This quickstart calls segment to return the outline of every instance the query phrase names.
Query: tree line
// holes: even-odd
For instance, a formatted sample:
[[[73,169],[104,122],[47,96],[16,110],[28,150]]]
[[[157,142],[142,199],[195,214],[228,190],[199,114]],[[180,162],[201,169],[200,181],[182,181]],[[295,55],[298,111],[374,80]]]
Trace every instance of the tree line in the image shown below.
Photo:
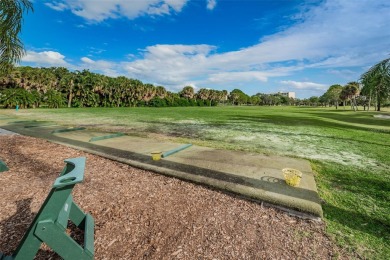
[[[15,108],[18,104],[19,108],[30,108],[47,107],[51,108],[68,107],[125,107],[146,106],[155,107],[178,106],[215,106],[219,104],[224,105],[288,105],[307,104],[306,100],[293,99],[279,94],[264,94],[260,93],[250,96],[238,89],[230,91],[202,88],[197,91],[191,86],[186,86],[177,93],[167,91],[165,87],[144,83],[136,79],[131,79],[123,76],[111,77],[85,70],[81,71],[71,71],[63,67],[37,68],[26,66],[16,67],[6,75],[0,76],[0,103],[5,108]]]
[[[390,58],[387,58],[376,64],[367,71],[361,75],[359,81],[350,82],[343,86],[337,84],[330,86],[326,92],[322,96],[309,98],[314,105],[329,106],[335,106],[336,110],[341,103],[345,109],[348,103],[352,109],[356,111],[359,106],[363,106],[364,110],[370,110],[370,106],[374,106],[376,111],[380,111],[383,105],[390,106]]]

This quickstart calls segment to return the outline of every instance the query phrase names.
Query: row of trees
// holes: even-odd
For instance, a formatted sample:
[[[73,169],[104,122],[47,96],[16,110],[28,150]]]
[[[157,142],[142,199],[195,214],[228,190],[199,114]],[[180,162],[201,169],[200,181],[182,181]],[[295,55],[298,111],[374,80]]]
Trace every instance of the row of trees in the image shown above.
[[[350,102],[351,109],[357,110],[357,106],[359,105],[369,109],[371,105],[374,105],[377,111],[380,111],[383,102],[386,102],[390,96],[390,57],[380,62],[372,67],[360,77],[360,83],[356,82],[350,82],[343,86],[337,84],[329,87],[329,88],[321,97],[317,98],[317,104],[324,105],[334,105],[337,109],[339,104],[342,102],[345,109],[346,102]]]
[[[145,84],[141,81],[120,76],[115,78],[91,72],[87,70],[79,71],[71,71],[62,67],[43,68],[23,67],[17,67],[5,76],[0,76],[0,104],[7,108],[11,108],[18,105],[22,108],[32,108],[46,106],[52,108],[65,107],[104,107],[145,106],[161,107],[168,106],[214,106],[220,104],[247,105],[306,105],[310,103],[305,100],[292,99],[282,95],[264,94],[260,93],[250,96],[236,88],[232,92],[201,88],[196,93],[193,87],[187,86],[177,93],[169,92],[162,86],[155,86],[151,84]]]
[[[134,79],[129,79],[123,76],[115,78],[91,72],[87,70],[79,71],[71,71],[62,67],[42,68],[22,67],[18,67],[5,76],[0,77],[0,100],[5,107],[14,107],[18,105],[21,107],[38,107],[44,104],[50,107],[110,107],[133,106],[175,106],[198,105],[214,105],[227,93],[222,91],[202,90],[197,93],[198,99],[192,103],[188,97],[188,89],[192,87],[185,88],[182,93],[174,93],[167,91],[163,86],[155,86],[151,84],[145,84],[138,80]],[[52,99],[48,98],[53,96],[57,98]]]
[[[279,94],[266,94],[260,93],[250,96],[236,88],[232,92],[201,88],[196,93],[193,87],[187,86],[177,93],[169,92],[162,86],[155,86],[151,84],[145,84],[141,81],[120,76],[115,78],[91,72],[87,70],[79,71],[71,71],[62,67],[43,68],[21,67],[14,68],[10,73],[0,77],[0,103],[6,108],[11,108],[17,105],[23,108],[47,106],[51,108],[66,107],[104,107],[147,106],[159,107],[170,106],[214,106],[219,104],[246,105],[266,105],[270,106],[281,105],[318,106],[329,106],[333,105],[337,108],[341,103],[345,107],[348,102],[353,110],[357,110],[357,106],[363,106],[369,109],[371,105],[375,105],[376,110],[380,110],[382,103],[386,101],[390,95],[390,59],[386,59],[374,66],[368,71],[362,75],[360,83],[356,82],[350,82],[343,86],[337,84],[332,86],[320,97],[311,97],[307,99],[295,99]]]

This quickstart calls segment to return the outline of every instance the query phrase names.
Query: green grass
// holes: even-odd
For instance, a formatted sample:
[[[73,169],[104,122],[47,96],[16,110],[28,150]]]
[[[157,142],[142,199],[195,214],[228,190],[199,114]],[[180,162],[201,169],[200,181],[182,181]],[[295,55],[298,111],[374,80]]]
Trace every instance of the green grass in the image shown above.
[[[324,108],[272,107],[227,107],[191,108],[121,108],[57,109],[21,110],[17,113],[10,110],[1,110],[0,114],[17,115],[22,118],[46,120],[72,125],[84,125],[94,128],[126,132],[133,135],[148,136],[152,138],[167,138],[177,141],[228,149],[289,156],[309,159],[315,172],[320,195],[324,203],[323,208],[328,232],[338,244],[360,256],[375,259],[390,259],[390,119],[372,117],[378,112],[339,110]]]

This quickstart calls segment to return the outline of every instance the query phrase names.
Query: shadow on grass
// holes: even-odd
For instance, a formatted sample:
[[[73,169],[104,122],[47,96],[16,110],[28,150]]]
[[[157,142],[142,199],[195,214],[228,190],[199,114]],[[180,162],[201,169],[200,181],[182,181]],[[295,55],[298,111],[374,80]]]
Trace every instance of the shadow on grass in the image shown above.
[[[331,187],[338,189],[350,192],[356,194],[358,193],[365,196],[373,197],[377,200],[382,201],[389,201],[390,197],[389,193],[390,189],[390,181],[384,177],[378,178],[369,173],[363,173],[351,175],[341,171],[338,173],[332,173],[332,175],[327,177],[327,179],[332,181]]]
[[[357,171],[352,167],[347,167],[320,163],[316,163],[319,167],[320,189],[324,191],[325,199],[329,198],[330,203],[323,205],[324,214],[325,218],[331,221],[337,222],[345,226],[383,239],[387,237],[389,243],[390,229],[390,217],[388,212],[390,197],[389,191],[390,189],[390,181],[386,170],[374,173],[369,169]]]
[[[230,129],[235,130],[227,123],[221,123],[223,122],[207,124],[201,126],[191,127],[193,125],[183,125],[172,122],[148,121],[142,121],[142,122],[151,124],[146,130],[147,132],[152,133],[163,134],[174,137],[193,138],[200,138],[203,136],[203,132],[204,128],[211,127],[217,127],[225,129]],[[332,136],[328,135],[323,135],[303,133],[288,133],[280,131],[272,130],[267,130],[259,128],[257,129],[251,129],[251,133],[268,133],[287,136],[304,136],[317,137],[327,139],[331,139],[339,141],[341,140],[351,142],[355,142],[378,145],[379,146],[390,147],[390,145],[385,144],[376,142],[371,142],[364,140],[360,140],[348,138]],[[231,117],[230,120],[244,121],[259,122],[281,125],[281,122],[275,122],[272,120],[265,120],[261,118],[246,116],[242,116],[238,117]],[[167,126],[171,127],[168,130],[162,131],[160,126]],[[339,128],[335,123],[333,128],[344,131],[343,130],[349,127]],[[287,123],[283,123],[283,125],[292,126]],[[324,126],[324,122],[323,124],[317,124],[319,125]],[[330,128],[328,124],[326,128]],[[377,131],[372,129],[371,129],[371,131]],[[313,120],[308,120],[311,122]]]
[[[347,123],[351,123],[372,126],[390,127],[390,123],[378,124],[377,120],[371,119],[363,118],[363,120],[355,116],[355,118],[347,116],[343,117],[338,116],[333,118],[329,115],[323,116],[323,114],[315,113],[305,113],[305,115],[310,114],[314,115],[316,117],[305,117],[282,115],[260,115],[262,116],[232,115],[228,120],[247,121],[257,123],[261,123],[277,125],[286,126],[316,126],[330,128],[334,128],[342,130],[352,130],[350,129],[373,132],[374,131],[386,133],[390,133],[390,130],[384,129],[375,129],[367,127],[361,126],[351,125]],[[340,122],[333,122],[326,119],[331,119]]]
[[[390,244],[390,226],[386,224],[374,217],[370,216],[354,211],[344,209],[331,205],[327,204],[323,206],[324,214],[325,218],[331,221],[337,222],[342,225],[358,231],[362,232],[381,238],[389,244]]]
[[[386,134],[390,134],[390,130],[380,129],[375,129],[356,126],[342,124],[342,123],[329,122],[325,120],[314,118],[299,118],[286,116],[282,116],[262,115],[261,117],[247,116],[234,116],[229,119],[235,121],[245,121],[255,123],[260,123],[273,125],[288,126],[312,126],[331,128],[342,131],[349,131],[352,129],[369,132],[377,132]],[[388,147],[390,146],[390,143],[389,145],[381,143],[358,139],[347,138],[338,136],[322,135],[303,133],[299,133],[295,134],[272,130],[267,130],[259,129],[257,130],[252,130],[252,132],[262,132],[275,133],[273,134],[292,136],[290,135],[303,136],[310,136],[331,139],[338,140],[342,140],[363,143],[371,144]]]

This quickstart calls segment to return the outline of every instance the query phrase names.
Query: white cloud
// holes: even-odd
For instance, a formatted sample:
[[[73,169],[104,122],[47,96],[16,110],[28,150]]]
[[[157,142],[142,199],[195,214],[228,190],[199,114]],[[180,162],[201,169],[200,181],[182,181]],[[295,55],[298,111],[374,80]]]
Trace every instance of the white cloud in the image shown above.
[[[259,81],[266,82],[267,80],[268,73],[264,72],[254,71],[245,71],[241,72],[224,72],[212,74],[210,74],[208,80],[213,83],[217,83],[240,82],[244,81],[245,82],[255,80],[255,81]]]
[[[27,51],[26,55],[22,58],[22,62],[33,63],[40,66],[71,66],[70,64],[65,61],[65,56],[58,52],[52,51],[45,51],[39,52],[31,51]]]
[[[82,64],[79,64],[80,69],[87,69],[105,74],[105,75],[115,77],[120,75],[119,71],[120,67],[116,63],[102,60],[93,60],[87,57],[83,57],[80,59],[82,62]]]
[[[176,12],[180,12],[187,2],[189,0],[139,0],[135,1],[123,0],[97,1],[87,0],[63,0],[60,2],[46,3],[47,6],[58,11],[62,11],[69,8],[75,15],[82,17],[89,21],[96,22],[100,22],[110,18],[115,19],[121,17],[126,17],[129,19],[133,19],[143,15],[168,15]]]
[[[129,62],[124,63],[124,68],[131,77],[146,79],[149,81],[172,86],[182,84],[190,78],[199,76],[199,73],[203,73],[207,72],[207,68],[204,63],[207,62],[207,55],[216,47],[208,45],[156,45],[147,47],[144,51],[144,58]]]
[[[272,67],[247,59],[238,60],[242,51],[218,54],[214,52],[217,47],[209,45],[155,45],[147,47],[144,51],[143,58],[135,60],[131,62],[124,62],[123,67],[129,76],[145,80],[151,82],[158,82],[168,87],[175,88],[183,85],[183,82],[196,80],[196,84],[216,86],[215,84],[251,82],[255,84],[259,82],[266,82],[268,77],[285,76],[294,71],[300,69],[300,66],[290,67]]]
[[[208,10],[212,10],[216,7],[217,3],[216,0],[207,0],[207,8]]]
[[[65,4],[60,2],[55,2],[51,3],[45,3],[45,5],[57,11],[63,11],[67,9],[68,9],[68,5]]]
[[[289,80],[287,81],[281,81],[282,84],[289,86],[296,89],[321,90],[325,90],[329,87],[325,84],[321,84],[312,82],[300,82]]]

